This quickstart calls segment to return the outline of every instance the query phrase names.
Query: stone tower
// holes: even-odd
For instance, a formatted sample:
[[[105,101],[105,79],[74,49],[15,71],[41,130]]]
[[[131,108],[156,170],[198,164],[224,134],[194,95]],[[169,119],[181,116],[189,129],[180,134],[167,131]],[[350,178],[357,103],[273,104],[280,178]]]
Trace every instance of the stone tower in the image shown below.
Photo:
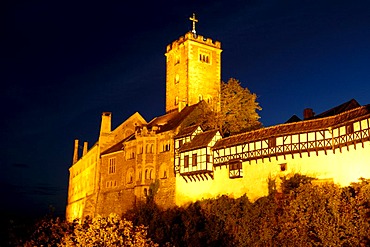
[[[168,45],[165,53],[166,59],[166,113],[177,109],[180,111],[187,105],[192,105],[197,103],[202,100],[205,100],[213,110],[220,111],[220,93],[221,71],[221,43],[197,34],[195,30],[195,22],[197,22],[194,15],[190,19],[193,23],[193,30],[188,32],[177,40]]]

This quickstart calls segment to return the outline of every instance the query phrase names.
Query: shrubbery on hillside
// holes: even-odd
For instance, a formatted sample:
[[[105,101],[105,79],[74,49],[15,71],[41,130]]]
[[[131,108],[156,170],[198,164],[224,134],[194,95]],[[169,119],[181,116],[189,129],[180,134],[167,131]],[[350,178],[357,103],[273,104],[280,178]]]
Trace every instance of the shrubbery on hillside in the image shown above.
[[[236,199],[232,199],[226,196],[196,202],[184,207],[177,207],[165,210],[158,208],[150,196],[147,202],[139,204],[120,218],[116,215],[111,215],[107,217],[86,218],[81,225],[76,222],[70,223],[51,218],[47,218],[36,224],[33,233],[25,244],[19,241],[18,246],[155,246],[153,241],[161,246],[309,246],[370,246],[370,180],[363,180],[348,187],[341,188],[333,184],[312,185],[310,177],[296,175],[282,182],[283,194],[272,190],[270,195],[251,203],[246,196]]]
[[[92,219],[88,217],[81,223],[75,221],[71,223],[57,219],[47,218],[40,221],[35,225],[35,229],[29,239],[23,243],[20,241],[12,244],[12,246],[23,246],[27,247],[40,246],[76,246],[74,247],[97,246],[101,247],[108,246],[131,246],[140,247],[159,246],[153,243],[147,236],[147,232],[145,226],[134,226],[132,222],[125,220],[114,214],[104,217],[98,216]]]
[[[283,193],[272,192],[269,196],[261,198],[252,204],[246,196],[237,199],[233,199],[223,196],[216,199],[205,200],[191,204],[185,208],[175,208],[167,210],[161,210],[151,200],[138,206],[124,215],[136,224],[142,224],[148,226],[148,235],[161,246],[169,245],[174,246],[370,246],[370,180],[363,180],[359,183],[355,183],[348,187],[341,188],[333,184],[311,185],[312,178],[296,175],[282,182]]]

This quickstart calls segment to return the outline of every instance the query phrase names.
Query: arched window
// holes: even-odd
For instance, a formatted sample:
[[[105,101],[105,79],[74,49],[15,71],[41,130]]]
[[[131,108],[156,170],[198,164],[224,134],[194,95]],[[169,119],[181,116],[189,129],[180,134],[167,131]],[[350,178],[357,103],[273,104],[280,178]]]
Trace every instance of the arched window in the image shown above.
[[[200,93],[198,96],[199,102],[203,100],[203,97]]]
[[[179,99],[177,95],[175,98],[175,105],[178,105],[179,103]]]

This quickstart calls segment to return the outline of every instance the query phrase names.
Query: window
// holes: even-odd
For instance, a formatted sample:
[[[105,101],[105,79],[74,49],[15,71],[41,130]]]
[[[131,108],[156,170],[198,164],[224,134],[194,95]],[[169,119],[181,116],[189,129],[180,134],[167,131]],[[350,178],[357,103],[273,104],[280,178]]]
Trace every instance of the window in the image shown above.
[[[353,123],[346,125],[346,134],[350,134],[354,133],[354,130]]]
[[[242,170],[242,162],[240,161],[234,161],[236,162],[231,162],[229,165],[229,177],[232,178],[239,178],[243,177]]]
[[[276,147],[276,137],[270,137],[268,140],[268,147],[271,148]]]
[[[175,105],[178,105],[179,103],[179,99],[177,95],[175,98]]]
[[[132,152],[130,154],[130,159],[134,159],[135,158],[135,154],[136,153]]]
[[[179,142],[179,146],[177,147],[181,148],[183,144],[183,140],[181,140],[183,139],[179,140],[178,144]]]
[[[189,167],[189,157],[190,156],[186,155],[184,157],[184,167],[187,168]]]
[[[207,163],[211,162],[211,156],[212,155],[208,154],[206,156],[206,161]]]
[[[205,50],[204,51],[203,49],[199,51],[199,61],[205,63],[209,64],[210,62],[211,53],[209,51]]]
[[[175,84],[179,83],[180,82],[180,78],[178,74],[176,74],[175,77]]]
[[[287,163],[283,163],[281,164],[280,165],[280,171],[284,172],[285,171],[287,170]]]
[[[208,55],[200,54],[199,59],[201,62],[209,63],[209,56]]]
[[[108,174],[112,174],[116,172],[116,158],[111,158],[110,157],[109,162]]]
[[[175,57],[175,65],[180,63],[180,56],[176,54]]]
[[[192,166],[197,166],[197,155],[195,152],[192,156]]]
[[[170,151],[170,144],[168,143],[164,144],[163,143],[162,150],[163,148],[163,152]]]
[[[146,153],[153,153],[154,145],[155,144],[147,144],[146,147]]]
[[[200,94],[198,97],[199,100],[197,101],[201,102],[203,100],[203,96]]]
[[[106,188],[118,187],[117,186],[117,181],[115,180],[113,181],[107,181],[106,184]]]

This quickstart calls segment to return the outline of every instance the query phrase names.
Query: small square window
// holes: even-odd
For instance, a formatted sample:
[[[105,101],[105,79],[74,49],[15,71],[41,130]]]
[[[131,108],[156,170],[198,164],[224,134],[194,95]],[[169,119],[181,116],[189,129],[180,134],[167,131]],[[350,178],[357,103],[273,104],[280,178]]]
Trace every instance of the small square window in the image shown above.
[[[283,163],[281,164],[280,165],[280,171],[284,172],[285,171],[287,170],[287,163]]]
[[[229,177],[232,178],[242,178],[243,176],[242,166],[242,162],[240,161],[234,161],[236,162],[231,162],[229,165]]]

